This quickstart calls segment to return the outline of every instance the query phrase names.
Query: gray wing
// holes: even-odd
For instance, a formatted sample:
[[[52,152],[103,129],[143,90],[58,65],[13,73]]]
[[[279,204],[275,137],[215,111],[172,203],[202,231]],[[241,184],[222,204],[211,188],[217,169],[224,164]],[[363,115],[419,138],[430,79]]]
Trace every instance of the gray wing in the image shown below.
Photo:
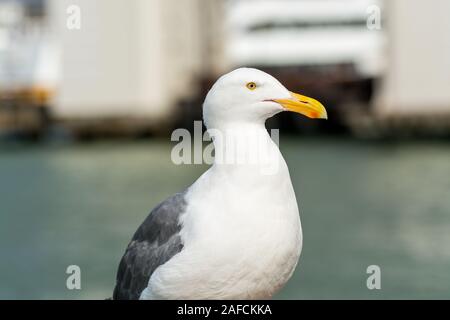
[[[127,248],[125,253],[120,262],[116,279],[116,284],[113,295],[113,299],[122,300],[139,299],[141,293],[147,286],[150,277],[157,267],[165,263],[176,254],[182,250],[183,246],[179,233],[181,227],[179,221],[179,217],[184,211],[186,206],[186,202],[184,197],[185,193],[178,193],[164,201],[151,211],[151,212],[137,230]]]

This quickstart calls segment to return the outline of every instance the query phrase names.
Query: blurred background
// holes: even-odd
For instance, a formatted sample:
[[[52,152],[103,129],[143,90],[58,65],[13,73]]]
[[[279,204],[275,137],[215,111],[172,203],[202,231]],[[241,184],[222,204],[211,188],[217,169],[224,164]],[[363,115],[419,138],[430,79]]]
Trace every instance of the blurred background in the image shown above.
[[[428,2],[416,0],[180,0],[0,0],[0,299],[101,299],[112,296],[117,265],[131,236],[152,207],[170,195],[187,187],[208,167],[204,165],[177,166],[170,161],[172,129],[181,128],[193,129],[193,120],[201,120],[201,105],[206,93],[219,75],[241,66],[257,67],[272,74],[291,90],[319,99],[329,111],[329,121],[313,121],[290,114],[281,114],[270,120],[267,127],[280,129],[280,147],[290,167],[293,183],[298,197],[304,232],[304,247],[300,263],[290,283],[275,297],[281,299],[413,299],[450,298],[450,43],[450,2],[443,0]],[[81,266],[82,290],[66,289],[66,267],[73,264]],[[370,264],[381,267],[381,290],[368,290],[366,269]],[[72,24],[79,9],[80,28]]]

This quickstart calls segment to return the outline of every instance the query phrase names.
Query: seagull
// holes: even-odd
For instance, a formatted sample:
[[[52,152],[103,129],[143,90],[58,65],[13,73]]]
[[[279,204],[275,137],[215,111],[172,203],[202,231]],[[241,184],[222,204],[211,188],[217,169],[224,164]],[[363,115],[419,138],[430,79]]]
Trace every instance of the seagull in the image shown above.
[[[118,300],[139,299],[145,300],[162,299],[196,300],[201,299],[269,299],[285,285],[295,270],[302,248],[302,230],[297,202],[287,165],[277,146],[265,128],[265,121],[276,114],[285,111],[297,112],[310,118],[327,119],[327,113],[323,105],[316,100],[287,90],[277,79],[262,71],[251,68],[239,68],[220,77],[208,92],[203,105],[203,119],[208,130],[216,133],[211,135],[216,154],[213,164],[187,189],[170,197],[154,208],[136,231],[119,264],[113,298]],[[223,159],[235,160],[256,145],[264,149],[265,156],[253,157],[252,161],[227,161]],[[268,164],[274,164],[274,170],[265,170]],[[257,140],[250,140],[250,136],[257,136]],[[237,146],[226,141],[237,141]],[[237,157],[231,157],[234,152]]]

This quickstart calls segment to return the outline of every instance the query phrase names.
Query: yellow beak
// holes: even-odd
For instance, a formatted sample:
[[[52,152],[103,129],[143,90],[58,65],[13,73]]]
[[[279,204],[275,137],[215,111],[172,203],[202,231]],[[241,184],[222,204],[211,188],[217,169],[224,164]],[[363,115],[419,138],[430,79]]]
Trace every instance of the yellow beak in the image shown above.
[[[290,91],[291,97],[290,99],[275,99],[274,101],[280,104],[285,108],[290,111],[296,112],[304,115],[310,118],[327,119],[327,112],[324,106],[318,101],[312,98],[291,92]]]

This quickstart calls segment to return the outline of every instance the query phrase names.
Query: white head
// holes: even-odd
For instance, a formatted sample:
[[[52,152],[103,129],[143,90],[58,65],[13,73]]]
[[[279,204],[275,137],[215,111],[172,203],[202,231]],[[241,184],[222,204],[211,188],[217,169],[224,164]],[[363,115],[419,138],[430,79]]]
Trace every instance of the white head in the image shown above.
[[[249,68],[239,68],[219,78],[207,94],[203,107],[203,116],[205,123],[208,128],[219,128],[233,122],[245,122],[264,123],[267,119],[280,112],[285,111],[292,111],[300,113],[311,118],[327,118],[326,110],[320,102],[311,98],[290,92],[276,79],[270,75],[257,69]]]

